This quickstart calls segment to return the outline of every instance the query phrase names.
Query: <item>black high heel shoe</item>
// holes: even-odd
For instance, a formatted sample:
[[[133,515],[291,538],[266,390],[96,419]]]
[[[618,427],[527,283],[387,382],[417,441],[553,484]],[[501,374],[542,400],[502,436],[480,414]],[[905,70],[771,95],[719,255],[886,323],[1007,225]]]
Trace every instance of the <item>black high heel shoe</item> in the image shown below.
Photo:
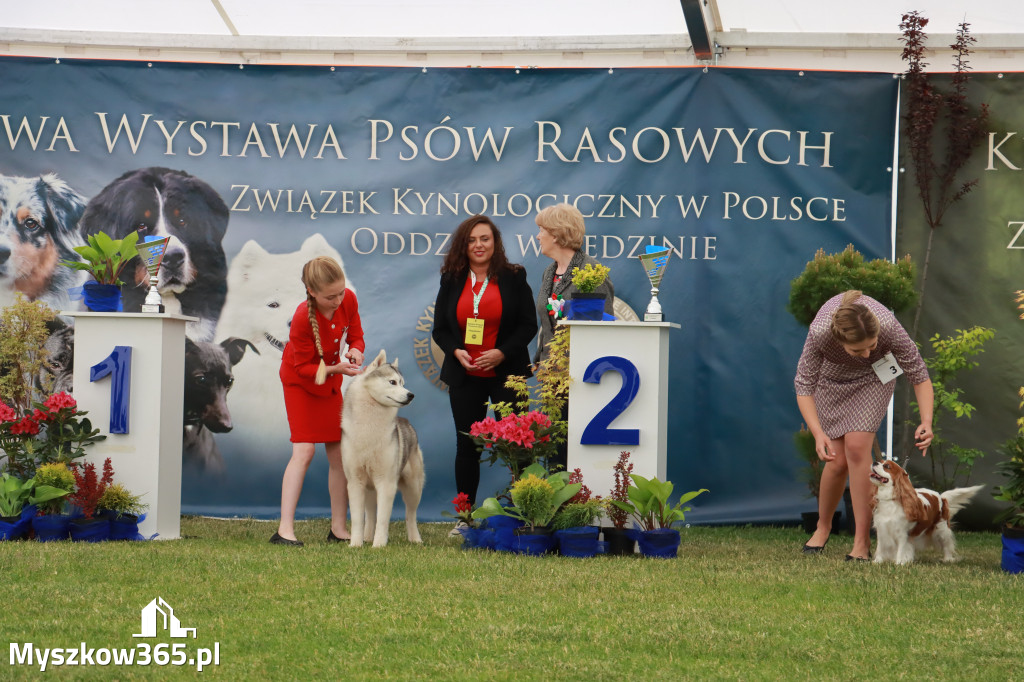
[[[802,549],[802,553],[807,554],[817,554],[821,553],[824,549],[828,542],[828,537],[824,544],[820,546],[811,546],[807,544],[803,545]]]

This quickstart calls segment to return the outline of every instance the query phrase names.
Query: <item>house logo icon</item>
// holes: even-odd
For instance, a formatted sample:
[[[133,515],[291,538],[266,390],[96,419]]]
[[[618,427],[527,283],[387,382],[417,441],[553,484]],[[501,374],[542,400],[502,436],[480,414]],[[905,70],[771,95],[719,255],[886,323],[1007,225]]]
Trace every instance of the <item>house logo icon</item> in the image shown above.
[[[192,638],[196,638],[196,628],[182,628],[178,618],[174,615],[173,608],[161,597],[157,597],[141,610],[141,634],[133,634],[133,637],[156,637],[158,629],[162,622],[162,629],[168,631],[170,638],[185,638],[191,633]]]

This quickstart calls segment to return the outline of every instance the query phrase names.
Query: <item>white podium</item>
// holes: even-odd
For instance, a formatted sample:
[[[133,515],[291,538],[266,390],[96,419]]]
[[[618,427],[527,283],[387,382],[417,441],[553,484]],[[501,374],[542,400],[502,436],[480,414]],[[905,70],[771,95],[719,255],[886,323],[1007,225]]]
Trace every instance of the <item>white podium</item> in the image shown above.
[[[668,383],[669,379],[669,330],[681,327],[677,323],[628,321],[561,321],[571,329],[569,370],[572,381],[569,392],[567,467],[569,471],[580,468],[584,482],[593,493],[607,498],[614,485],[614,468],[621,451],[629,451],[634,474],[666,480]]]
[[[185,335],[186,325],[198,318],[171,314],[64,312],[75,319],[74,368],[74,397],[91,421],[107,438],[90,446],[84,459],[95,464],[100,476],[104,459],[110,457],[115,479],[149,505],[146,518],[140,525],[140,533],[148,538],[157,532],[157,539],[176,539],[180,537]],[[127,365],[130,369],[129,395],[125,395],[115,383]],[[92,368],[97,365],[108,366],[107,375],[94,381]],[[126,423],[112,428],[127,433],[111,433],[113,420],[128,418]],[[116,347],[130,347],[130,359],[123,353],[113,355]]]

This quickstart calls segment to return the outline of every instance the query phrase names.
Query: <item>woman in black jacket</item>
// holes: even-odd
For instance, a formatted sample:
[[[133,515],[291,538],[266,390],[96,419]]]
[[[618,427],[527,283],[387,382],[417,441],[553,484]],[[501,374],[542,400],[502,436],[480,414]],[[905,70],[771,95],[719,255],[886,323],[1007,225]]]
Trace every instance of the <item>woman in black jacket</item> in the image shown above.
[[[457,437],[455,472],[457,492],[465,492],[474,504],[480,476],[480,455],[472,438],[466,435],[473,423],[487,416],[487,402],[514,402],[519,398],[504,384],[509,375],[529,376],[531,372],[528,345],[538,330],[533,295],[523,267],[507,260],[499,230],[487,216],[475,215],[459,225],[452,238],[451,247],[441,267],[441,282],[435,305],[435,317],[432,337],[444,354],[440,378],[447,384]]]

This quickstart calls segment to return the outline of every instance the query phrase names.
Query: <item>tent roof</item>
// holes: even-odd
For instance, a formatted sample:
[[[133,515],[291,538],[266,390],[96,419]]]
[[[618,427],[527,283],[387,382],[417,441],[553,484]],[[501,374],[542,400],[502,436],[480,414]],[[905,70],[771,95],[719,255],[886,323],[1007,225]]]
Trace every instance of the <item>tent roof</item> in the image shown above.
[[[175,0],[48,0],[44,2],[0,0],[1,22],[5,28],[116,33],[210,35],[214,36],[445,37],[654,35],[687,32],[679,0],[417,0]],[[916,8],[931,20],[930,32],[951,34],[961,21],[969,21],[973,35],[989,33],[1024,33],[1024,13],[1020,12],[1020,0],[915,0],[910,8],[894,7],[892,0],[860,0],[851,4],[817,0],[703,0],[711,30],[777,33],[896,33],[902,12]]]

